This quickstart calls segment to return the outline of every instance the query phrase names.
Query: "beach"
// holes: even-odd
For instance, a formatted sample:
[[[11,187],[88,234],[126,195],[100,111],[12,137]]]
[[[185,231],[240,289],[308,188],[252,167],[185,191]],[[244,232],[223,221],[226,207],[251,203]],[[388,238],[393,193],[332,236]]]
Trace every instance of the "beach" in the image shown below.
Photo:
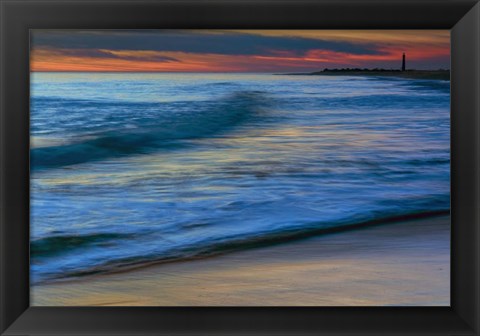
[[[320,235],[304,239],[198,259],[152,265],[115,273],[82,277],[77,280],[59,281],[31,287],[31,302],[32,306],[286,306],[410,306],[449,306],[450,287],[450,220],[448,216],[437,216],[378,225],[343,232]]]

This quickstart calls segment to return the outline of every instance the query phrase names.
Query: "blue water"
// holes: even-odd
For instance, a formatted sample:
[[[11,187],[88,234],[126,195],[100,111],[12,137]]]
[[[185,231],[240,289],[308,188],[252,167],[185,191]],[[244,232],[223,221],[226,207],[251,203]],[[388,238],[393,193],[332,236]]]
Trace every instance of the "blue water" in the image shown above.
[[[449,81],[341,76],[286,76],[259,74],[155,74],[33,73],[32,78],[31,113],[31,271],[34,283],[95,273],[155,261],[180,259],[253,246],[277,237],[284,239],[328,228],[405,215],[449,209],[449,121]]]

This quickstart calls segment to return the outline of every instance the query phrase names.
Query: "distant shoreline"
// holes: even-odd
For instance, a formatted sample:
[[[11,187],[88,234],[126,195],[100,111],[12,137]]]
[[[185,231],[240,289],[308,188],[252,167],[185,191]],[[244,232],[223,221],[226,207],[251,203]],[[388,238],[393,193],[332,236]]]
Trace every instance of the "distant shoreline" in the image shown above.
[[[277,74],[280,75],[291,75],[314,76],[322,75],[323,76],[374,76],[395,77],[417,79],[446,80],[450,80],[450,70],[410,70],[402,71],[398,70],[376,69],[371,70],[361,69],[325,69],[327,70],[307,73],[291,73]]]

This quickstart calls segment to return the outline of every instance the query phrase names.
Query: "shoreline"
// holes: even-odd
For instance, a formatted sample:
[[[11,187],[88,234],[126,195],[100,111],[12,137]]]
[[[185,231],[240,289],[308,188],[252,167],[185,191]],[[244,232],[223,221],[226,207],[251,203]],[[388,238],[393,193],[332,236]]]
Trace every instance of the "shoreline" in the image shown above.
[[[91,277],[129,272],[154,266],[212,258],[232,253],[246,251],[252,249],[263,248],[282,244],[295,242],[317,237],[327,235],[383,225],[440,216],[446,216],[450,214],[450,210],[437,210],[431,211],[386,217],[347,224],[323,228],[312,228],[291,232],[280,232],[274,235],[236,241],[218,245],[213,247],[212,249],[196,255],[144,261],[127,265],[123,265],[116,268],[100,268],[87,270],[74,274],[35,283],[34,285],[54,284],[58,283],[82,281]]]
[[[31,295],[32,305],[41,306],[262,306],[331,306],[414,305],[449,305],[450,267],[450,232],[449,217],[444,215],[425,218],[410,219],[317,236],[198,259],[159,264],[147,265],[115,273],[94,275],[78,279],[32,286]]]
[[[306,73],[290,73],[278,74],[281,75],[288,75],[311,76],[355,76],[378,77],[393,77],[413,79],[442,80],[450,81],[450,70],[436,70],[432,71],[426,70],[408,70],[404,71],[394,70],[378,70],[380,71],[372,70],[345,70],[341,69],[339,70],[329,70],[316,72]]]

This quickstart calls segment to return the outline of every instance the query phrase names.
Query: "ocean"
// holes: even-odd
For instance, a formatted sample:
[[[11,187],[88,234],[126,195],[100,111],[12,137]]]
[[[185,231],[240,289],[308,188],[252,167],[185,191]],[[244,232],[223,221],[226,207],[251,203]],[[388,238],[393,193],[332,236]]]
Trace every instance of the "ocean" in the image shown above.
[[[448,211],[450,206],[450,85],[449,81],[374,77],[247,74],[91,73],[31,73],[31,281],[36,284],[119,270],[155,262],[170,262],[259,246],[327,232],[333,228],[349,228],[359,223]]]

